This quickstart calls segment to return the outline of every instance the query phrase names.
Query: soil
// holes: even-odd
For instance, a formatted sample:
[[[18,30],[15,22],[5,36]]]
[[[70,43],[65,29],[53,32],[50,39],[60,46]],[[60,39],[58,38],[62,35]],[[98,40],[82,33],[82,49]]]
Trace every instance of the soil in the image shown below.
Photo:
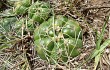
[[[32,70],[93,70],[94,66],[94,59],[90,60],[86,62],[85,62],[90,55],[92,51],[96,48],[96,29],[99,34],[100,34],[103,26],[106,21],[106,17],[108,16],[110,17],[110,0],[65,0],[48,0],[48,2],[53,6],[55,10],[55,14],[60,14],[65,15],[65,16],[74,18],[75,20],[79,22],[81,27],[82,27],[83,35],[83,47],[84,48],[80,49],[82,53],[78,56],[74,58],[69,62],[66,64],[68,65],[59,63],[58,65],[51,65],[46,62],[46,61],[39,59],[40,58],[35,56],[37,56],[34,50],[34,54],[35,53],[32,58],[28,58],[31,60],[33,60],[33,64],[30,63],[32,68]],[[11,65],[13,66],[7,69],[12,70],[20,70],[19,65],[20,65],[24,64],[23,59],[21,57],[25,58],[27,57],[22,55],[24,54],[19,51],[13,52],[12,51],[11,49],[9,49],[8,48],[8,53],[5,49],[5,53],[0,53],[0,65],[5,62],[1,62],[4,60],[7,60],[7,57],[9,57],[13,60],[10,61],[13,61],[13,64],[8,64]],[[104,51],[98,65],[97,70],[110,70],[110,46],[108,46]],[[104,41],[109,38],[110,38],[110,19],[109,19],[107,23],[107,26],[105,30],[104,37],[103,41]],[[19,58],[15,58],[19,60],[14,60],[13,56],[14,57],[18,55],[20,55]],[[66,3],[66,1],[70,2],[68,3]],[[43,1],[47,1],[47,0],[43,0]],[[19,47],[17,43],[16,45]],[[11,50],[11,51],[12,53],[10,53],[10,50]],[[28,37],[25,38],[28,39]],[[32,42],[32,37],[31,40]],[[27,45],[26,43],[25,46]],[[29,49],[31,48],[26,48]],[[29,54],[28,56],[30,57]]]

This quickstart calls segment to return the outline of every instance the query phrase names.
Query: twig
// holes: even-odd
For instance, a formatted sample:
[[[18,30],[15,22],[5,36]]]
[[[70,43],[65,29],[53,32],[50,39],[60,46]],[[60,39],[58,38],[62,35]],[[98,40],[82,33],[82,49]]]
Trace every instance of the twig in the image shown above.
[[[87,10],[96,9],[108,8],[110,8],[110,6],[105,6],[97,7],[99,6],[94,6],[92,7],[88,7],[83,10]]]
[[[108,20],[109,28],[109,39],[110,37],[110,15]]]
[[[0,14],[0,18],[9,18],[17,16],[18,15],[8,15],[8,16]]]
[[[24,61],[22,62],[21,62],[11,68],[11,69],[15,69],[14,68],[19,66],[25,63],[25,61]]]
[[[36,68],[35,70],[43,70],[47,67],[45,66],[41,66],[43,67]]]

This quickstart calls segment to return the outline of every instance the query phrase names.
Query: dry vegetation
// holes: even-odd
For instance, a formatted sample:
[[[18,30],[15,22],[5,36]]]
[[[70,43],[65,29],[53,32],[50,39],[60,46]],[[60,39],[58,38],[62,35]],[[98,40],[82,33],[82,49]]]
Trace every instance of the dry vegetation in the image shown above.
[[[104,39],[102,40],[102,44],[106,39],[110,38],[110,18],[108,21],[105,19],[107,18],[105,17],[110,16],[110,1],[108,0],[42,0],[50,3],[54,9],[55,14],[60,14],[64,15],[68,17],[72,17],[73,18],[79,22],[83,32],[83,47],[81,50],[81,54],[78,56],[74,58],[70,61],[66,63],[60,63],[56,65],[49,64],[49,63],[43,60],[38,57],[34,47],[33,40],[33,35],[27,33],[27,35],[15,39],[13,43],[13,41],[7,46],[11,46],[10,48],[6,48],[2,50],[0,50],[0,70],[93,70],[94,66],[94,59],[88,60],[86,63],[86,61],[95,47],[96,47],[96,29],[98,33],[101,33],[102,28],[104,24],[104,22],[106,22],[107,21],[107,25],[106,30],[105,28]],[[98,65],[97,70],[110,70],[110,46],[108,46],[104,51]],[[15,37],[13,33],[7,33],[8,37],[14,36]],[[3,8],[5,7],[0,7]],[[1,20],[1,15],[0,18]]]

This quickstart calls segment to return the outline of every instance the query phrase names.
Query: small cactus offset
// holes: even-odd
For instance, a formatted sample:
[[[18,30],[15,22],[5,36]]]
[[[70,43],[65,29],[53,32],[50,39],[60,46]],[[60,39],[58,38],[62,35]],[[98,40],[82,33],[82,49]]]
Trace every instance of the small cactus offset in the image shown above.
[[[16,15],[20,15],[25,14],[28,10],[28,9],[31,4],[31,0],[21,0],[16,2],[15,3],[15,7],[14,12]]]
[[[36,2],[29,7],[28,14],[29,18],[34,20],[34,22],[42,23],[44,21],[49,17],[49,13],[51,12],[50,8],[50,4],[44,2],[38,1]]]

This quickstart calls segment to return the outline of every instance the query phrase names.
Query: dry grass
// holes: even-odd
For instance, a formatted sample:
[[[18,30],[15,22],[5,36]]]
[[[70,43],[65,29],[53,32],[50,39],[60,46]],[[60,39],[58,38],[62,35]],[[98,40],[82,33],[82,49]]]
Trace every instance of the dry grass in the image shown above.
[[[65,16],[74,18],[76,20],[79,22],[81,27],[82,27],[83,35],[83,47],[81,50],[82,53],[78,56],[70,60],[69,62],[65,63],[61,63],[54,65],[50,64],[46,61],[43,60],[38,57],[36,52],[34,48],[33,40],[33,36],[29,34],[24,36],[24,35],[20,38],[14,41],[16,42],[10,44],[11,48],[8,48],[1,51],[0,49],[0,70],[80,70],[78,69],[85,70],[92,70],[94,66],[94,60],[91,60],[87,62],[85,62],[86,60],[90,55],[93,50],[96,46],[96,35],[95,30],[96,30],[100,33],[102,29],[102,26],[105,21],[105,17],[109,15],[110,15],[110,5],[109,0],[100,0],[102,1],[96,0],[64,0],[48,0],[52,6],[56,15],[59,14],[65,15]],[[110,47],[107,47],[104,52],[100,60],[100,62],[97,69],[100,70],[109,70],[110,68]],[[105,32],[103,41],[108,38],[109,34],[109,30],[110,28],[108,23]],[[85,63],[82,65],[80,64]]]

